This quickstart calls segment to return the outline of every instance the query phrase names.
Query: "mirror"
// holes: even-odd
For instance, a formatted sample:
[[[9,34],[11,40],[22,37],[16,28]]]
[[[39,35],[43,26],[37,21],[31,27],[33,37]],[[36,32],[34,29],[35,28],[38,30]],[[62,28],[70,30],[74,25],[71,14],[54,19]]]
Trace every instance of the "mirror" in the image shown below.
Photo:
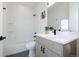
[[[69,13],[69,7],[68,2],[56,2],[56,3],[49,7],[47,12],[48,14],[47,21],[48,19],[47,24],[48,26],[52,26],[54,29],[64,31],[68,31],[68,27]]]

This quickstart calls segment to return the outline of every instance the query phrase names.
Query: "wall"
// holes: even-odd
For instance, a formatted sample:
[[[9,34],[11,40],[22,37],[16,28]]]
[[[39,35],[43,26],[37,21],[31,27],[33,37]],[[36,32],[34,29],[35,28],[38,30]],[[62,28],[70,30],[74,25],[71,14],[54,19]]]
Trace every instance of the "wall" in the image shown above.
[[[26,43],[32,40],[33,40],[34,26],[33,20],[34,22],[33,15],[33,8],[29,6],[18,3],[14,3],[10,2],[11,3],[6,3],[2,4],[4,5],[5,8],[6,6],[6,11],[5,9],[3,14],[5,16],[3,17],[4,19],[3,23],[4,22],[3,26],[4,30],[3,28],[4,32],[4,35],[7,37],[4,43],[4,56],[5,56],[13,54],[26,50]]]
[[[70,3],[69,6],[69,30],[71,31],[78,32],[79,24],[78,26],[78,21],[79,15],[78,17],[79,10],[78,12],[79,8],[77,7],[79,7],[78,3],[74,2],[76,3]]]
[[[2,23],[3,25],[2,20],[3,14],[2,16],[3,12],[1,11],[3,11],[2,7],[2,3],[0,1],[0,35],[2,35]]]
[[[56,2],[56,3],[48,8],[48,13],[47,11],[48,15],[48,19],[47,23],[48,21],[48,26],[52,26],[56,29],[59,29],[60,27],[60,22],[59,22],[61,18],[66,17],[70,16],[69,15],[69,10],[68,3],[64,2]]]
[[[0,36],[4,34],[2,34],[3,32],[3,26],[2,28],[3,20],[3,15],[1,14],[3,14],[2,10],[3,12],[3,7],[2,9],[3,5],[2,4],[4,3],[0,2]],[[3,41],[4,43],[3,39],[1,42],[0,40],[0,57],[3,57]]]
[[[39,3],[35,9],[35,12],[33,12],[37,15],[34,17],[35,21],[34,19],[35,24],[34,22],[35,26],[35,32],[40,33],[45,33],[45,28],[47,25],[47,3],[45,2],[41,2],[43,3]],[[46,18],[42,19],[41,17],[41,13],[45,10],[46,12]]]

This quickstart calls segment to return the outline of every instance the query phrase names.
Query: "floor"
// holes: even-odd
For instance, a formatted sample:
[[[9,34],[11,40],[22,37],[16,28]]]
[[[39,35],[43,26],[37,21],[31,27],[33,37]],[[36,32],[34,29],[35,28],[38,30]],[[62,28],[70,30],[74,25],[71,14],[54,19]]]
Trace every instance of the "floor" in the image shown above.
[[[15,54],[7,56],[5,57],[28,57],[29,53],[29,51],[25,51]]]

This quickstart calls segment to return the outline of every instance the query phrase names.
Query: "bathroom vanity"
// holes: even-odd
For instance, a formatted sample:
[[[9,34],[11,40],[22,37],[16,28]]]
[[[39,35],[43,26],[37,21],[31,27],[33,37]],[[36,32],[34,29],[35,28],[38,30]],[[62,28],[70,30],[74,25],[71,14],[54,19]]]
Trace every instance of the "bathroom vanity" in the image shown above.
[[[76,43],[78,38],[78,33],[70,32],[57,32],[57,33],[55,36],[53,33],[49,34],[36,34],[36,57],[67,57],[76,56],[76,45],[77,47]]]

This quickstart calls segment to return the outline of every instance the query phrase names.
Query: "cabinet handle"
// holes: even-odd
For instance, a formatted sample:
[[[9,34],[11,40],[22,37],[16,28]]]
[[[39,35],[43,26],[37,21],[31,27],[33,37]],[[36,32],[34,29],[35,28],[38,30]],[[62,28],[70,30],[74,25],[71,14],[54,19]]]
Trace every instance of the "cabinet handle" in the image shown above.
[[[43,48],[43,55],[45,52],[45,48]]]
[[[43,47],[41,45],[41,51],[43,51]]]

